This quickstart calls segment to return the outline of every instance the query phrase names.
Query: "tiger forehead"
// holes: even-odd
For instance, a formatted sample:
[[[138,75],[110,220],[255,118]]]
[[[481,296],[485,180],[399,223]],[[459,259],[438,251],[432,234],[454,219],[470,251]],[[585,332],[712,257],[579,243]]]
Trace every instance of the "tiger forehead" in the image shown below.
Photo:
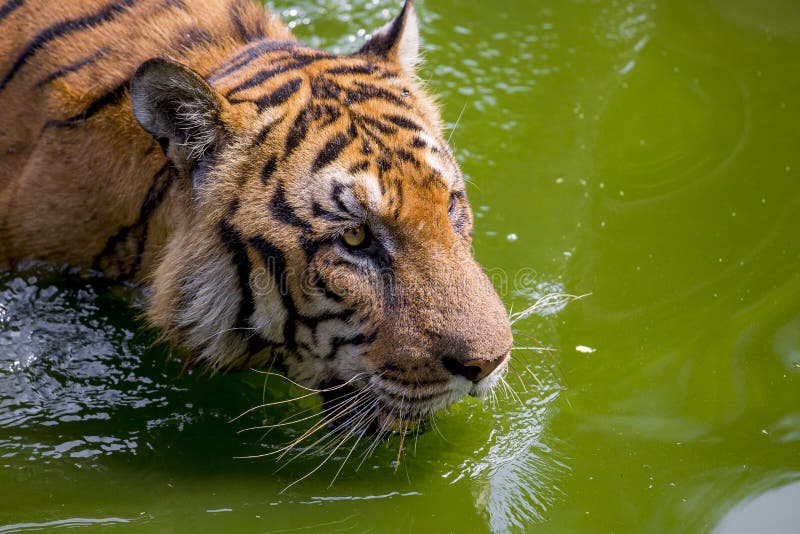
[[[392,187],[384,188],[376,175],[370,172],[362,172],[354,175],[348,174],[344,168],[338,165],[331,165],[316,177],[326,186],[308,188],[302,187],[292,192],[294,197],[313,220],[317,220],[323,228],[331,224],[336,225],[365,221],[391,226],[410,218],[421,221],[440,212],[439,206],[445,205],[449,199],[449,189],[440,182],[394,181]]]
[[[414,95],[412,82],[391,68],[360,57],[337,55],[301,47],[293,43],[266,43],[252,45],[211,77],[231,104],[255,104],[262,118],[262,124],[255,136],[253,147],[268,154],[266,169],[272,171],[289,158],[310,164],[312,175],[336,161],[346,164],[351,175],[369,171],[377,176],[382,191],[390,188],[393,180],[411,178],[424,182],[441,182],[448,188],[461,181],[460,169],[438,132],[438,119],[425,112],[424,95]],[[300,149],[306,142],[314,144],[314,149]]]
[[[302,47],[294,43],[276,43],[267,41],[260,45],[252,45],[226,63],[210,76],[210,80],[232,104],[246,103],[255,104],[261,112],[284,105],[299,94],[319,100],[338,102],[345,106],[353,106],[376,99],[407,109],[411,107],[407,98],[410,92],[401,73],[386,65],[381,65],[362,57],[344,56]]]

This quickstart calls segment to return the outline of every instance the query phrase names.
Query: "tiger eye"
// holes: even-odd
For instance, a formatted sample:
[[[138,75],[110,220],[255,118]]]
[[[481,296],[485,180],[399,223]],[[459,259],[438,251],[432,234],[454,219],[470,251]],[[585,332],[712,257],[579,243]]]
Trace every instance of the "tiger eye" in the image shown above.
[[[351,247],[358,247],[364,244],[366,237],[366,231],[365,226],[361,225],[359,226],[350,228],[344,232],[342,238],[347,245]]]

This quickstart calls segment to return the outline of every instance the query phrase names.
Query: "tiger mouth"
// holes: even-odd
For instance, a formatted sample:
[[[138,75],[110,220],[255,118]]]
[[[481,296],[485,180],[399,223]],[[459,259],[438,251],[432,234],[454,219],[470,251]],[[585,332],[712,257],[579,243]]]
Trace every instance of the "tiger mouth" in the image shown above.
[[[331,431],[373,437],[377,439],[385,439],[393,435],[421,434],[426,428],[425,422],[435,414],[465,396],[469,392],[460,388],[449,385],[433,389],[424,387],[410,390],[396,383],[374,378],[361,387],[349,387],[322,393],[323,401],[323,411],[331,421],[327,424]]]

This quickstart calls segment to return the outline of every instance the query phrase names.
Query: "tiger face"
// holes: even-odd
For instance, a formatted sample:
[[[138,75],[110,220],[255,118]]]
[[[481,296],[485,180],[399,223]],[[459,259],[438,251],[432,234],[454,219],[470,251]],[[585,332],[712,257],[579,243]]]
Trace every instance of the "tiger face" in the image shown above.
[[[414,76],[419,36],[412,3],[407,2],[399,18],[377,32],[357,54],[343,56],[317,51],[293,42],[253,41],[205,78],[177,62],[156,59],[143,64],[134,78],[131,91],[133,111],[141,126],[159,141],[172,164],[191,185],[191,215],[179,223],[153,279],[151,321],[190,348],[192,361],[218,369],[278,366],[294,381],[323,392],[332,426],[355,432],[386,432],[437,411],[465,395],[483,396],[504,373],[512,341],[508,316],[494,288],[471,254],[472,216],[466,196],[464,178],[441,133],[439,113]]]

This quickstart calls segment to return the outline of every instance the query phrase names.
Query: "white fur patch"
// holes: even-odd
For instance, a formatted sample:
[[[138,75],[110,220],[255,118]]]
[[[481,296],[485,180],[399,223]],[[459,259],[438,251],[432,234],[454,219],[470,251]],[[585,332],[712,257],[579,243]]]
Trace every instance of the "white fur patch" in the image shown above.
[[[368,173],[360,173],[352,176],[352,187],[355,192],[362,195],[362,201],[365,207],[373,213],[380,214],[382,210],[382,198],[380,184],[378,178],[372,174]]]
[[[276,342],[283,342],[283,329],[288,315],[279,292],[280,290],[279,283],[263,269],[254,269],[251,278],[251,284],[255,307],[253,316],[251,320],[253,326],[260,334],[265,339]]]
[[[196,250],[190,260],[194,268],[190,276],[185,276],[182,280],[183,293],[189,297],[186,306],[178,310],[175,319],[175,327],[186,332],[185,339],[187,346],[200,350],[199,358],[213,368],[235,363],[230,359],[241,355],[247,348],[240,333],[231,330],[238,312],[241,296],[236,273],[231,267],[226,253],[220,245],[211,251]],[[209,262],[208,258],[217,258]]]

